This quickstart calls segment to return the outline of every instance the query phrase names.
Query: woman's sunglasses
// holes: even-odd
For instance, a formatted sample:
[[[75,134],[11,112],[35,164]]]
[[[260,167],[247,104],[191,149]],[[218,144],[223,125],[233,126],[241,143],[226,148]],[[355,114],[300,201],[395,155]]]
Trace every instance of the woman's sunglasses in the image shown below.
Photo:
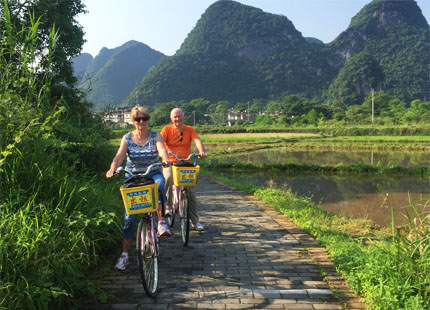
[[[137,122],[144,121],[144,122],[149,120],[151,118],[149,117],[137,117],[133,119]]]

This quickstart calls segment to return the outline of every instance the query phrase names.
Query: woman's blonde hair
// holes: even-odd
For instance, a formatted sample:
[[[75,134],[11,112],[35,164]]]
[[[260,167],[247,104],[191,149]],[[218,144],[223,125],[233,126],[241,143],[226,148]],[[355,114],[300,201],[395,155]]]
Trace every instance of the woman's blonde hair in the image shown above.
[[[140,106],[135,106],[137,107],[133,107],[130,114],[132,120],[134,120],[137,116],[138,112],[141,112],[143,115],[143,117],[149,117],[150,119],[150,113],[148,109],[144,107]]]

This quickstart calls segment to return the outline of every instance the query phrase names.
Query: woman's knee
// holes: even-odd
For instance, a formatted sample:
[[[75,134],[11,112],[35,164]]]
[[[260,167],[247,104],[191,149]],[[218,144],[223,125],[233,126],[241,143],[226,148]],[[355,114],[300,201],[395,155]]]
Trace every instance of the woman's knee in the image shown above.
[[[131,215],[125,214],[124,221],[124,223],[122,235],[124,239],[132,238],[134,236],[134,232],[136,227],[137,217],[137,215]]]

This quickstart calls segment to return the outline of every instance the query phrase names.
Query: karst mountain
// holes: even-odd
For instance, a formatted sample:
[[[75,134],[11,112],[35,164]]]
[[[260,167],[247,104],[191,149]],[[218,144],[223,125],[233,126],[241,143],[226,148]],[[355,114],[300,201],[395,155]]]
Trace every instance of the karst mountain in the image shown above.
[[[79,84],[81,88],[90,88],[89,99],[97,102],[99,106],[126,104],[140,104],[152,107],[164,102],[177,101],[189,101],[196,98],[203,98],[213,101],[227,100],[233,102],[243,102],[255,98],[267,100],[290,94],[298,95],[335,105],[361,104],[372,89],[381,90],[407,102],[416,99],[428,100],[429,86],[430,33],[428,24],[415,0],[394,1],[374,0],[360,10],[352,19],[348,28],[333,41],[326,44],[316,38],[305,38],[286,16],[267,13],[257,8],[234,1],[222,0],[214,3],[207,8],[175,54],[167,57],[155,51],[145,56],[145,61],[139,57],[125,56],[127,49],[123,46],[145,44],[136,42],[129,42],[117,49],[102,51],[88,65]],[[124,82],[124,76],[130,77],[130,84],[120,86],[119,79]]]

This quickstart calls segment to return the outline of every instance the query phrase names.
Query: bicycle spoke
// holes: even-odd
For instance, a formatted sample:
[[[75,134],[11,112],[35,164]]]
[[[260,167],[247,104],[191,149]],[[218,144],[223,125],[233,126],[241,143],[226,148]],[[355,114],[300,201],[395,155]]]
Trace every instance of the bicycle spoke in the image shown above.
[[[149,297],[154,298],[158,288],[158,254],[157,241],[156,237],[154,238],[153,230],[155,227],[152,216],[144,216],[146,217],[139,222],[138,230],[136,247],[137,245],[138,265],[143,288]]]
[[[180,221],[181,219],[181,235],[184,247],[188,244],[189,238],[189,228],[190,222],[188,208],[188,193],[186,189],[183,189],[181,192],[180,217],[181,215]]]

